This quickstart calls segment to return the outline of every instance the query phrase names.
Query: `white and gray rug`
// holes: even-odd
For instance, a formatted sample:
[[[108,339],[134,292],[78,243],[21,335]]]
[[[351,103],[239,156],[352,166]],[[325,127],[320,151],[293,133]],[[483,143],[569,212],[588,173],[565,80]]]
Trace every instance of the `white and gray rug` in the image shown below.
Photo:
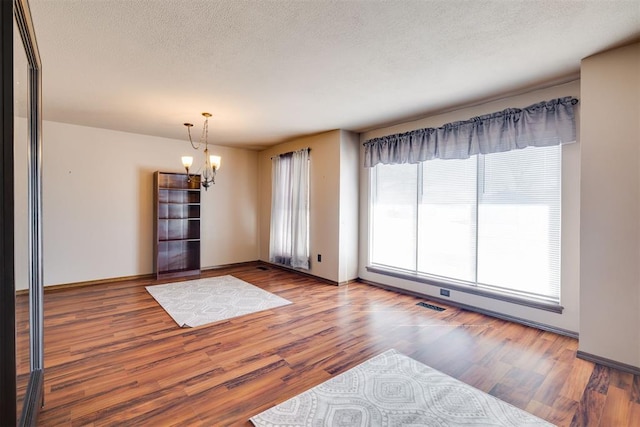
[[[181,327],[195,327],[281,306],[291,304],[291,302],[230,275],[145,287],[153,297],[177,323]]]
[[[249,419],[255,426],[286,427],[347,426],[351,427],[368,426],[515,426],[553,426],[547,422],[509,404],[412,359],[394,350],[389,350],[305,392]]]

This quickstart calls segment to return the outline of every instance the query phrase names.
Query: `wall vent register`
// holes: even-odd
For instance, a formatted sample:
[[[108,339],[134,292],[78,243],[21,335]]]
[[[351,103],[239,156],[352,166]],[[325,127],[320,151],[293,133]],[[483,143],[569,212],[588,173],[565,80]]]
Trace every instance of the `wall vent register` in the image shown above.
[[[420,302],[415,305],[430,309],[435,311],[439,311],[440,312],[445,310],[445,308],[439,307],[428,303],[422,302]]]

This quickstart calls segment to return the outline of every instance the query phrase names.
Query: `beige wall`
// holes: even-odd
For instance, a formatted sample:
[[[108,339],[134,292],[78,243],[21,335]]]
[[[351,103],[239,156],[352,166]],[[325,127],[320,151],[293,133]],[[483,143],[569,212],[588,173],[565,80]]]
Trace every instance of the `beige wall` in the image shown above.
[[[179,156],[192,153],[197,164],[202,152],[194,153],[188,142],[52,122],[44,122],[44,166],[43,199],[44,275],[45,285],[61,284],[153,273],[153,172],[157,170],[172,172],[183,172]],[[257,152],[214,146],[211,151],[222,156],[222,165],[214,186],[202,194],[201,219],[201,262],[203,268],[225,264],[256,260],[258,256],[257,223]]]
[[[26,118],[15,118],[14,139],[14,187],[15,201],[14,205],[15,225],[14,245],[15,251],[14,255],[15,275],[15,286],[17,290],[24,290],[29,288],[29,243],[28,200],[27,196],[28,188],[28,147],[29,143],[28,136],[28,123]]]
[[[581,70],[581,89],[583,98],[581,131],[582,135],[581,234],[581,291],[580,350],[593,355],[640,367],[640,59],[640,43],[583,59]]]
[[[343,283],[358,277],[358,249],[359,199],[358,195],[359,191],[359,135],[351,132],[341,131],[340,144],[340,182],[339,221],[340,225],[339,232],[339,248],[340,258],[338,282]]]
[[[353,181],[357,168],[357,157],[353,154],[358,138],[348,132],[335,130],[321,134],[300,138],[277,145],[259,153],[260,260],[269,260],[269,242],[271,202],[271,156],[307,147],[311,148],[310,157],[310,233],[309,237],[311,262],[309,273],[335,282],[342,282],[357,277],[357,271],[350,265],[357,256],[357,243],[351,241],[355,233],[347,231],[357,219],[357,199],[351,203],[346,199],[353,191]],[[317,262],[317,254],[322,254],[322,262]],[[340,204],[344,197],[344,204]]]
[[[563,314],[559,314],[461,292],[451,291],[450,300],[561,329],[574,332],[579,331],[579,296],[580,292],[579,273],[580,167],[579,163],[580,143],[563,145],[562,156],[562,242],[561,303],[564,308]],[[361,142],[377,137],[428,127],[437,127],[444,124],[498,111],[511,107],[524,107],[545,100],[566,96],[580,97],[579,81],[569,83],[495,101],[368,132],[361,134]],[[368,240],[369,218],[369,195],[370,191],[369,170],[361,167],[360,186],[360,253],[359,276],[364,279],[431,296],[439,297],[439,287],[368,272],[365,267],[369,264]],[[578,124],[580,121],[580,114],[578,110]]]

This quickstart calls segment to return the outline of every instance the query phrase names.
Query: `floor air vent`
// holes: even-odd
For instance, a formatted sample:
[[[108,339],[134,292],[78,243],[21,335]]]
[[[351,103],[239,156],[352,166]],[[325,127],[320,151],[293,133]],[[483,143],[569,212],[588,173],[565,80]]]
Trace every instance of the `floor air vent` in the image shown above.
[[[440,307],[430,304],[424,302],[420,302],[415,305],[417,305],[423,307],[440,312],[445,310],[445,308]]]
[[[269,269],[268,268],[263,266],[257,266],[259,267],[255,267],[259,270],[265,271]]]

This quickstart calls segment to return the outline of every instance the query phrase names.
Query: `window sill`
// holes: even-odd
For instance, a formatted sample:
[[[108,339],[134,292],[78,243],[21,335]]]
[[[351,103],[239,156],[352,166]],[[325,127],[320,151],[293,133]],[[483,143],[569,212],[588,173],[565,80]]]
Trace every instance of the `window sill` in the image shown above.
[[[560,314],[562,313],[564,308],[559,304],[531,299],[514,295],[510,295],[475,287],[438,278],[410,273],[403,271],[386,268],[379,266],[367,266],[366,269],[369,272],[421,283],[432,286],[480,296],[492,299],[511,303]]]

